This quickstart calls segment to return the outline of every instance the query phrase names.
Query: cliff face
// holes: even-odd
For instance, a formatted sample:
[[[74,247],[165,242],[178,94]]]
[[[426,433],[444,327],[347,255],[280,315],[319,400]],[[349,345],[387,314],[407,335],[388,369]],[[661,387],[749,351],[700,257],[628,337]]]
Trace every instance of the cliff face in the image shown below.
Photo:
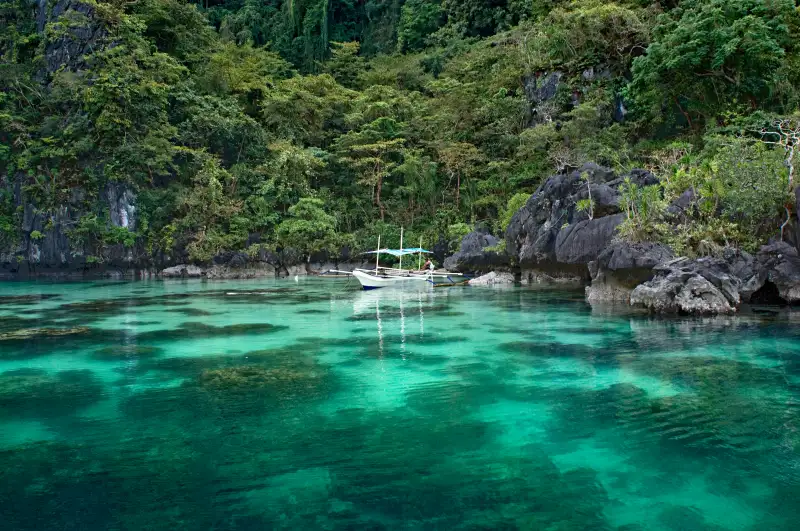
[[[70,190],[69,199],[52,210],[43,212],[32,198],[25,193],[22,175],[6,175],[1,178],[13,184],[15,208],[23,214],[19,239],[7,243],[0,251],[0,277],[14,277],[41,274],[74,275],[89,271],[103,272],[107,269],[142,267],[148,265],[136,259],[134,251],[118,246],[100,251],[90,242],[85,242],[71,235],[80,217],[90,211],[107,211],[114,226],[136,229],[136,195],[124,185],[110,184],[102,191],[98,204],[87,207],[84,190],[78,188]],[[55,2],[35,0],[37,30],[44,38],[43,66],[36,76],[42,91],[49,91],[53,75],[60,71],[69,71],[81,77],[87,66],[87,56],[98,49],[113,45],[108,40],[108,31],[97,15],[94,4],[76,0],[59,0]],[[97,256],[103,257],[100,263],[94,263]]]
[[[107,40],[108,32],[105,25],[96,14],[96,8],[93,4],[78,0],[58,0],[48,9],[48,0],[37,0],[37,28],[40,33],[50,30],[46,43],[44,56],[46,72],[48,76],[62,69],[74,72],[85,70],[87,57],[93,52],[111,45]]]

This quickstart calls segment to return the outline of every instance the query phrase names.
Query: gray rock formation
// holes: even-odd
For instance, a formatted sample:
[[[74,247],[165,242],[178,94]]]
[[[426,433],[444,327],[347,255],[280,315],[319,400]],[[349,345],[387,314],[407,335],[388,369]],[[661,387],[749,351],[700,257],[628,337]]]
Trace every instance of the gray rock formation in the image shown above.
[[[548,73],[534,74],[526,76],[523,80],[523,86],[526,98],[530,107],[529,115],[530,117],[528,126],[531,126],[551,120],[557,109],[548,103],[555,98],[561,84],[561,80],[564,74],[558,71]]]
[[[588,302],[610,301],[629,302],[631,291],[640,284],[649,280],[653,277],[653,268],[660,264],[673,258],[672,251],[666,246],[651,242],[635,243],[616,241],[602,251],[599,255],[597,260],[589,263],[589,269],[592,279],[591,285],[585,288]]]
[[[514,274],[509,272],[494,272],[494,271],[468,281],[470,285],[479,285],[483,286],[490,285],[506,285],[513,284],[515,281]]]
[[[107,185],[105,193],[107,202],[109,209],[109,214],[112,224],[118,227],[126,228],[132,231],[136,231],[136,194],[129,188],[125,185],[117,183]]]
[[[794,304],[800,302],[800,257],[794,247],[785,242],[774,242],[761,248],[756,257],[742,251],[725,247],[720,257],[705,257],[694,260],[680,258],[667,261],[652,268],[655,277],[635,287],[629,296],[631,304],[662,313],[707,314],[734,313],[742,303],[765,304]]]
[[[513,217],[506,231],[507,252],[518,264],[521,269],[535,275],[537,271],[551,276],[565,273],[588,280],[587,264],[598,259],[600,253],[610,245],[615,237],[617,226],[625,219],[620,212],[618,187],[626,176],[642,187],[658,183],[656,177],[643,170],[635,170],[624,176],[618,176],[608,169],[592,164],[586,164],[578,170],[548,178]],[[595,204],[593,219],[589,219],[588,213],[577,211],[577,202],[588,197],[588,186],[590,186]],[[588,175],[588,183],[581,178],[584,174]]]
[[[200,267],[195,265],[180,264],[175,266],[163,269],[161,272],[161,276],[165,278],[200,278],[206,276],[206,272]]]
[[[44,55],[47,74],[52,74],[62,69],[75,72],[84,69],[86,65],[86,56],[102,48],[108,44],[104,42],[108,34],[108,30],[99,18],[95,16],[96,8],[92,3],[79,0],[55,0],[48,14],[46,10],[48,4],[45,0],[38,3],[37,23],[39,32],[44,32],[48,23],[60,21],[62,26],[46,40]]]
[[[444,260],[444,268],[450,271],[459,272],[484,272],[499,268],[508,267],[510,261],[504,251],[488,250],[488,248],[497,247],[500,242],[499,239],[481,230],[477,230],[468,234],[462,239],[459,251]]]
[[[673,270],[665,275],[659,276],[635,288],[631,294],[631,305],[644,307],[658,313],[711,314],[726,314],[735,312],[739,301],[737,296],[734,301],[725,296],[722,291],[701,275],[681,270]]]
[[[751,296],[756,296],[758,290],[769,289],[774,286],[780,299],[772,302],[783,302],[791,304],[800,303],[800,257],[796,248],[785,242],[775,242],[762,247],[757,255],[757,268],[756,277],[759,282],[753,282],[749,283],[749,288],[757,287]]]
[[[62,277],[92,271],[115,276],[119,274],[118,268],[131,266],[134,260],[133,252],[120,245],[100,252],[91,238],[82,239],[70,238],[69,234],[83,215],[87,214],[85,193],[80,189],[71,190],[71,197],[52,210],[41,210],[25,195],[22,176],[10,174],[0,178],[15,188],[15,204],[23,213],[22,230],[18,240],[8,243],[0,252],[0,277],[20,277],[44,274]],[[43,68],[36,76],[45,92],[54,74],[61,71],[75,72],[77,76],[86,66],[86,56],[112,44],[107,42],[108,30],[97,14],[96,3],[79,0],[34,0],[37,29],[43,36]],[[135,195],[122,185],[108,185],[95,213],[107,208],[113,224],[133,229],[135,225]]]
[[[685,258],[678,258],[654,267],[655,277],[634,288],[629,299],[632,305],[646,308],[659,313],[714,314],[735,312],[741,302],[740,289],[748,282],[733,273],[738,265],[748,261],[749,255],[743,257],[741,262],[737,253],[729,253],[728,259],[707,257],[692,260]]]

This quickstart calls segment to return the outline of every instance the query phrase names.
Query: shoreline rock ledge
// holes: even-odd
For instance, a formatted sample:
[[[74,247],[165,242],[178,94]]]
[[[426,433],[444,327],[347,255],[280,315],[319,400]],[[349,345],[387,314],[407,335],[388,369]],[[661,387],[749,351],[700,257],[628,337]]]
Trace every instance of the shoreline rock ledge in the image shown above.
[[[686,258],[676,258],[655,266],[653,278],[635,287],[631,293],[630,304],[661,313],[703,314],[734,314],[743,303],[785,305],[800,303],[800,258],[796,248],[785,242],[774,242],[762,247],[756,256],[733,248],[724,248],[721,257],[704,257],[693,260]]]
[[[733,248],[724,248],[716,256],[696,258],[676,257],[668,246],[654,242],[629,242],[620,240],[617,230],[625,215],[620,208],[619,185],[627,178],[641,187],[655,185],[658,181],[652,173],[637,168],[621,176],[607,168],[589,163],[576,170],[548,177],[513,216],[505,232],[506,250],[498,253],[498,240],[485,232],[477,231],[466,236],[459,251],[445,261],[445,267],[460,272],[495,273],[473,280],[472,284],[495,284],[513,278],[523,283],[573,283],[584,286],[588,303],[620,302],[659,313],[702,314],[728,314],[736,312],[742,304],[800,304],[800,255],[796,246],[784,241],[774,241],[762,247],[755,255]],[[688,208],[693,196],[688,192],[681,195],[669,208],[673,215]],[[579,201],[587,199],[589,187],[594,205],[591,214],[578,207]]]

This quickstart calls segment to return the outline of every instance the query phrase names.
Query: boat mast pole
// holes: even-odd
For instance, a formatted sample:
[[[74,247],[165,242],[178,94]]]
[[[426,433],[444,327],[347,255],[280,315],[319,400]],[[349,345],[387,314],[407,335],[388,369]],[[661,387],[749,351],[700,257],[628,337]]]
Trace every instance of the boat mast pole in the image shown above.
[[[418,270],[421,270],[421,261],[422,251],[421,253],[422,245],[422,237],[420,237],[420,241],[419,246],[420,251],[418,254]]]
[[[403,228],[401,225],[400,245],[400,250],[401,252],[399,258],[399,269],[402,270],[402,264],[403,236]]]
[[[377,275],[379,263],[380,246],[381,236],[379,233],[378,241],[378,245],[376,253],[376,260],[375,271]]]

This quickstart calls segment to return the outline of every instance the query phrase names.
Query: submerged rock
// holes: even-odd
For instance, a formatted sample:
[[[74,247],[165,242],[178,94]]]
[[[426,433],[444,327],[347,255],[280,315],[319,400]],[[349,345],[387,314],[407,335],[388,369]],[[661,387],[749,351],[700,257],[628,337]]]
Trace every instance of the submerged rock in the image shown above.
[[[90,328],[86,327],[75,327],[73,328],[37,328],[23,329],[7,332],[0,334],[0,341],[4,341],[25,340],[48,337],[59,337],[90,333]]]
[[[0,305],[34,305],[46,300],[60,297],[62,295],[54,294],[38,294],[36,295],[30,295],[0,296]]]
[[[273,333],[289,328],[283,325],[274,325],[267,323],[247,323],[223,326],[216,326],[193,322],[187,322],[176,328],[149,331],[136,335],[140,341],[162,341],[235,336],[240,335],[259,335]]]
[[[289,384],[300,382],[309,378],[307,374],[292,369],[270,369],[253,366],[236,367],[203,371],[199,377],[199,383],[202,387],[218,389],[247,389]]]
[[[157,347],[152,346],[138,345],[125,345],[104,347],[93,352],[91,356],[95,359],[113,361],[123,359],[136,359],[156,357],[162,354],[163,350]]]
[[[62,371],[53,374],[43,370],[22,369],[0,373],[0,415],[17,416],[21,415],[41,417],[47,417],[65,414],[94,403],[102,397],[103,388],[91,371],[83,370]]]
[[[197,378],[197,386],[202,390],[211,394],[213,398],[224,399],[230,395],[237,397],[244,395],[257,401],[259,396],[281,402],[298,398],[311,398],[325,395],[331,388],[332,382],[328,373],[321,367],[313,363],[306,364],[297,363],[279,367],[267,367],[251,364],[203,370]]]

